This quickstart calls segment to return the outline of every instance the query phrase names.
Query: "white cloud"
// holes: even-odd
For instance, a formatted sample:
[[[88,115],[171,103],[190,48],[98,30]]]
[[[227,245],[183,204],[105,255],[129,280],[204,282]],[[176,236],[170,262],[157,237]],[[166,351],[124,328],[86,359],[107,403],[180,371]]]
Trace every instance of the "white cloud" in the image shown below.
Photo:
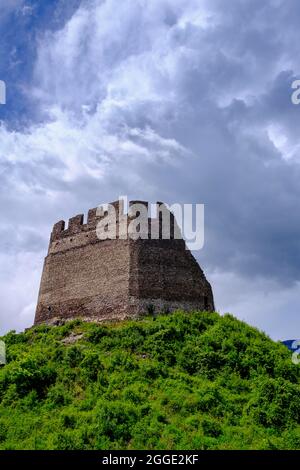
[[[16,254],[7,254],[1,253],[0,258],[1,267],[0,276],[0,297],[2,301],[2,305],[0,317],[0,334],[5,332],[9,329],[15,329],[19,331],[32,324],[33,317],[37,298],[38,288],[41,272],[44,252],[32,253],[24,251]]]

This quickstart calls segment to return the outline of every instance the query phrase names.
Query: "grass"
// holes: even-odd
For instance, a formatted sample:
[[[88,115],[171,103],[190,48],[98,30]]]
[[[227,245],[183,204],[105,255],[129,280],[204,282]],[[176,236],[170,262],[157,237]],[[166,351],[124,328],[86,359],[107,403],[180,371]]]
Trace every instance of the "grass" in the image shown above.
[[[284,345],[274,342],[262,333],[229,315],[221,316],[216,313],[196,312],[191,314],[177,312],[172,314],[113,324],[103,325],[73,321],[57,327],[39,326],[18,334],[11,332],[2,338],[7,346],[7,364],[0,369],[0,449],[251,449],[296,449],[300,447],[300,368],[292,363],[290,353]]]

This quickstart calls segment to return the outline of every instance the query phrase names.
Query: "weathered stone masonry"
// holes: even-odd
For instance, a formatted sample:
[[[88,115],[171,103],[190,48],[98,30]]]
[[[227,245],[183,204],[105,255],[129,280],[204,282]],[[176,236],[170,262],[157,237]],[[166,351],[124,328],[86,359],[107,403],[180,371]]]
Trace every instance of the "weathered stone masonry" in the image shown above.
[[[91,209],[88,213],[87,223],[83,224],[83,215],[78,215],[70,219],[67,230],[63,220],[54,225],[50,240],[48,253],[45,259],[34,324],[53,322],[61,318],[65,319],[80,318],[93,321],[119,320],[152,312],[168,312],[178,308],[186,310],[214,310],[214,305],[211,287],[199,265],[186,247],[183,239],[162,240],[161,220],[148,218],[149,232],[153,223],[159,227],[159,238],[155,240],[151,239],[123,239],[119,237],[115,239],[99,240],[96,233],[96,226],[101,217],[97,217],[96,209]],[[171,213],[171,227],[174,228],[174,217]],[[112,204],[119,210],[119,201]],[[137,201],[131,201],[129,207]],[[121,226],[117,219],[117,227]],[[147,202],[141,202],[147,206]]]

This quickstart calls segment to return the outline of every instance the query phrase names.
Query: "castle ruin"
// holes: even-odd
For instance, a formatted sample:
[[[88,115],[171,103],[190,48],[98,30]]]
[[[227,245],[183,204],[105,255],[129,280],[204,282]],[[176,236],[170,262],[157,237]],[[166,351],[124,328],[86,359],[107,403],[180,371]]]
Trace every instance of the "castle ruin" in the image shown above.
[[[136,238],[124,237],[121,230],[121,219],[133,220],[138,215],[131,212],[131,208],[138,202],[148,211],[148,203],[141,201],[131,201],[129,205],[128,218],[121,206],[122,200],[112,203],[116,211],[116,238],[99,239],[97,235],[97,225],[108,215],[105,211],[99,214],[97,208],[89,210],[86,224],[82,214],[70,218],[67,229],[63,220],[55,224],[51,234],[48,252],[44,264],[34,324],[47,323],[54,323],[62,319],[80,318],[89,321],[121,320],[127,318],[134,318],[144,314],[165,313],[178,309],[187,311],[198,310],[214,311],[212,289],[203,272],[186,245],[182,237],[178,238],[174,236],[177,224],[174,216],[170,211],[170,236],[168,240],[163,237],[161,209],[167,207],[161,203],[157,203],[157,218],[147,217],[147,231],[146,236]],[[157,238],[150,237],[152,228],[157,228]]]

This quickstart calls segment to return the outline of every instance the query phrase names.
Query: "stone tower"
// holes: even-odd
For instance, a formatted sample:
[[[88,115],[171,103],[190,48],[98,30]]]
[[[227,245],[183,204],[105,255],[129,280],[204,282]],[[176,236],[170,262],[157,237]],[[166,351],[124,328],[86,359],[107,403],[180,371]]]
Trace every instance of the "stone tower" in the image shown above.
[[[143,236],[132,238],[124,236],[124,217],[126,226],[139,215],[130,210],[139,202],[148,212],[148,203],[139,201],[131,201],[129,205],[128,218],[124,211],[121,200],[110,204],[116,209],[116,237],[100,239],[98,233],[99,222],[109,219],[108,211],[89,210],[87,222],[83,223],[84,215],[78,215],[70,219],[66,230],[64,221],[60,221],[55,224],[51,234],[48,253],[45,259],[34,324],[44,323],[53,323],[59,319],[81,318],[89,321],[120,320],[149,313],[169,312],[176,309],[190,310],[214,310],[212,289],[203,272],[182,238],[175,237],[176,221],[173,214],[169,212],[171,229],[169,239],[163,239],[161,208],[167,209],[163,203],[157,203],[158,213],[156,218],[147,217]],[[151,229],[157,229],[156,240],[151,235]]]

